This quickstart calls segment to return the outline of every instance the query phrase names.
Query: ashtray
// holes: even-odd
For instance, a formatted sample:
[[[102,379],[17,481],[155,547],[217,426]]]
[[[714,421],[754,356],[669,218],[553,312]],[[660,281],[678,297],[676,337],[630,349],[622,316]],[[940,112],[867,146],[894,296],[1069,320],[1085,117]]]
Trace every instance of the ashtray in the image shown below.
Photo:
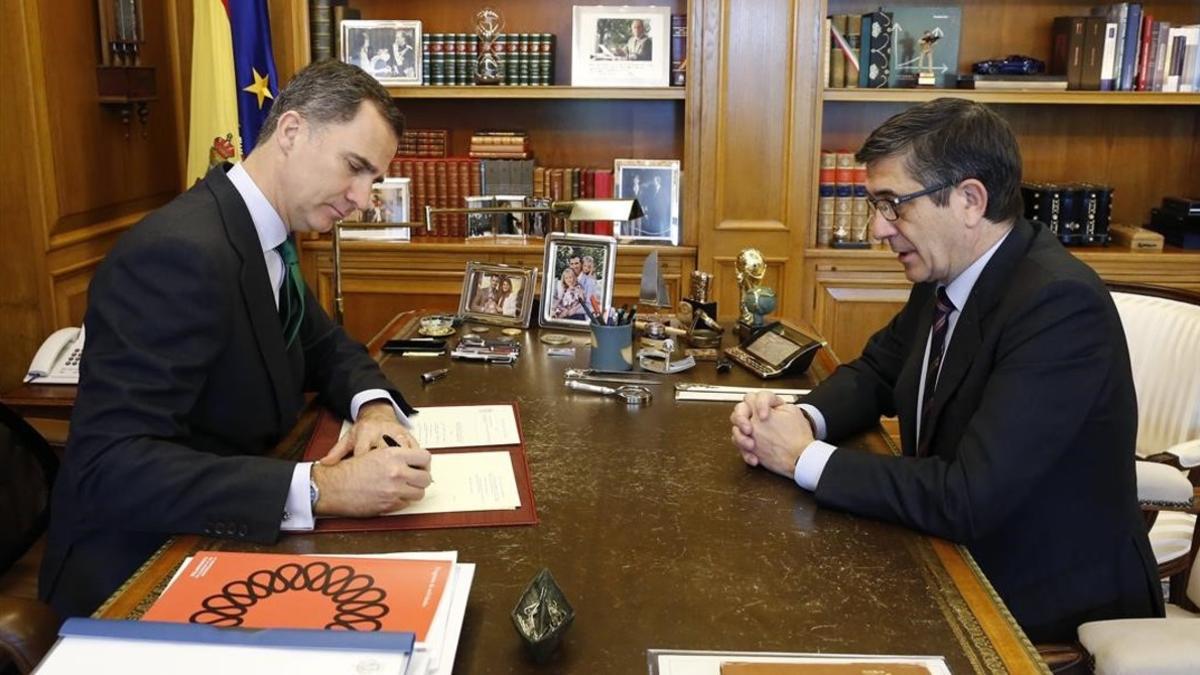
[[[432,337],[443,337],[454,333],[454,321],[452,317],[438,315],[433,316],[427,316],[420,319],[418,331],[421,335]]]
[[[574,611],[557,585],[548,569],[543,568],[534,577],[525,589],[510,614],[516,630],[524,642],[535,662],[542,663],[548,661],[558,647],[565,632],[574,619]]]
[[[559,333],[546,333],[548,334],[543,334],[539,337],[540,341],[546,344],[558,346],[568,344],[572,341],[570,337]]]

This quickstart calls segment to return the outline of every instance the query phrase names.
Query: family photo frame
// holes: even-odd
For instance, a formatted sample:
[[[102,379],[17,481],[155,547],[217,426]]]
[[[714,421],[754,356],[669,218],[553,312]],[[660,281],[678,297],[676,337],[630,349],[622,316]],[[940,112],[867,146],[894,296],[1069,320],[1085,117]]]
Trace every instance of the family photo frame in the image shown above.
[[[680,241],[680,217],[681,165],[679,160],[627,159],[615,159],[614,164],[614,192],[618,199],[637,199],[645,215],[641,219],[630,221],[617,221],[614,233],[623,241],[639,241],[678,245]]]
[[[388,177],[373,185],[367,209],[352,211],[342,222],[341,237],[345,239],[403,241],[411,240],[410,222],[411,218],[411,179],[404,177]],[[354,223],[378,225],[396,224],[396,227],[353,228]]]
[[[571,86],[650,87],[669,87],[670,63],[670,7],[602,6],[574,6],[573,10]]]
[[[545,242],[539,324],[543,327],[589,330],[588,311],[597,316],[603,314],[612,306],[617,242],[614,237],[595,235],[569,234],[558,232],[547,235]]]
[[[530,322],[534,297],[537,291],[536,281],[537,269],[501,264],[494,264],[472,261],[467,263],[461,295],[458,314],[463,317],[479,323],[526,328]]]
[[[344,62],[358,66],[386,86],[397,85],[422,85],[422,22],[415,20],[344,20],[339,25],[342,53],[338,56]]]

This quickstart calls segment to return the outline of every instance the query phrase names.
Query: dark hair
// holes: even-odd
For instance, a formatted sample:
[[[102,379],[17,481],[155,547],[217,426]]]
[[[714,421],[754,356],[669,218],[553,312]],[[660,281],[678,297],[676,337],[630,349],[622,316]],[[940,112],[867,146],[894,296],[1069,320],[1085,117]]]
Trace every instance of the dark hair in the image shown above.
[[[403,116],[396,107],[386,89],[370,75],[358,67],[335,60],[323,60],[311,64],[299,71],[278,95],[259,133],[256,146],[265,143],[275,131],[280,115],[294,109],[315,125],[350,122],[355,116],[364,100],[372,102],[399,139],[403,135],[405,124]]]
[[[890,157],[902,156],[907,172],[925,187],[960,182],[971,177],[979,180],[987,190],[988,200],[985,217],[994,222],[1003,222],[1020,216],[1023,210],[1020,188],[1022,166],[1019,148],[1008,123],[996,113],[982,104],[964,99],[939,98],[913,107],[893,116],[872,132],[855,156],[857,162],[868,164]],[[945,206],[948,202],[949,191],[943,190],[929,195],[936,205]]]

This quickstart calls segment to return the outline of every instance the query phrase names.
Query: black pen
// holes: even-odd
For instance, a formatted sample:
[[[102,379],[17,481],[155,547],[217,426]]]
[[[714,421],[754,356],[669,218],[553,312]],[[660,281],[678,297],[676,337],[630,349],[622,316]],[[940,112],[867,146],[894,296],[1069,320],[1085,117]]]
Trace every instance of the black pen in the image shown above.
[[[420,378],[422,382],[427,384],[433,382],[446,376],[448,372],[448,368],[441,368],[421,374]]]
[[[390,447],[400,447],[400,444],[393,438],[387,434],[382,434],[381,437],[384,442]],[[412,468],[428,471],[430,467],[414,466]],[[430,482],[432,485],[433,481],[431,476]]]

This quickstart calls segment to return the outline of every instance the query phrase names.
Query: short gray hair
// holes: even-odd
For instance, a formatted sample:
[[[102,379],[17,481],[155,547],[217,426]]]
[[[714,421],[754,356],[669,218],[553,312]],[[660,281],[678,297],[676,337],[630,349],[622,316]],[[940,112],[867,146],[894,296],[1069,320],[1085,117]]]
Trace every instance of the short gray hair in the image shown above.
[[[399,141],[405,130],[404,118],[383,86],[359,67],[334,60],[323,60],[311,64],[299,71],[277,97],[259,133],[255,147],[264,143],[274,134],[280,115],[293,109],[315,125],[349,122],[355,117],[363,101],[371,101],[389,124]]]

